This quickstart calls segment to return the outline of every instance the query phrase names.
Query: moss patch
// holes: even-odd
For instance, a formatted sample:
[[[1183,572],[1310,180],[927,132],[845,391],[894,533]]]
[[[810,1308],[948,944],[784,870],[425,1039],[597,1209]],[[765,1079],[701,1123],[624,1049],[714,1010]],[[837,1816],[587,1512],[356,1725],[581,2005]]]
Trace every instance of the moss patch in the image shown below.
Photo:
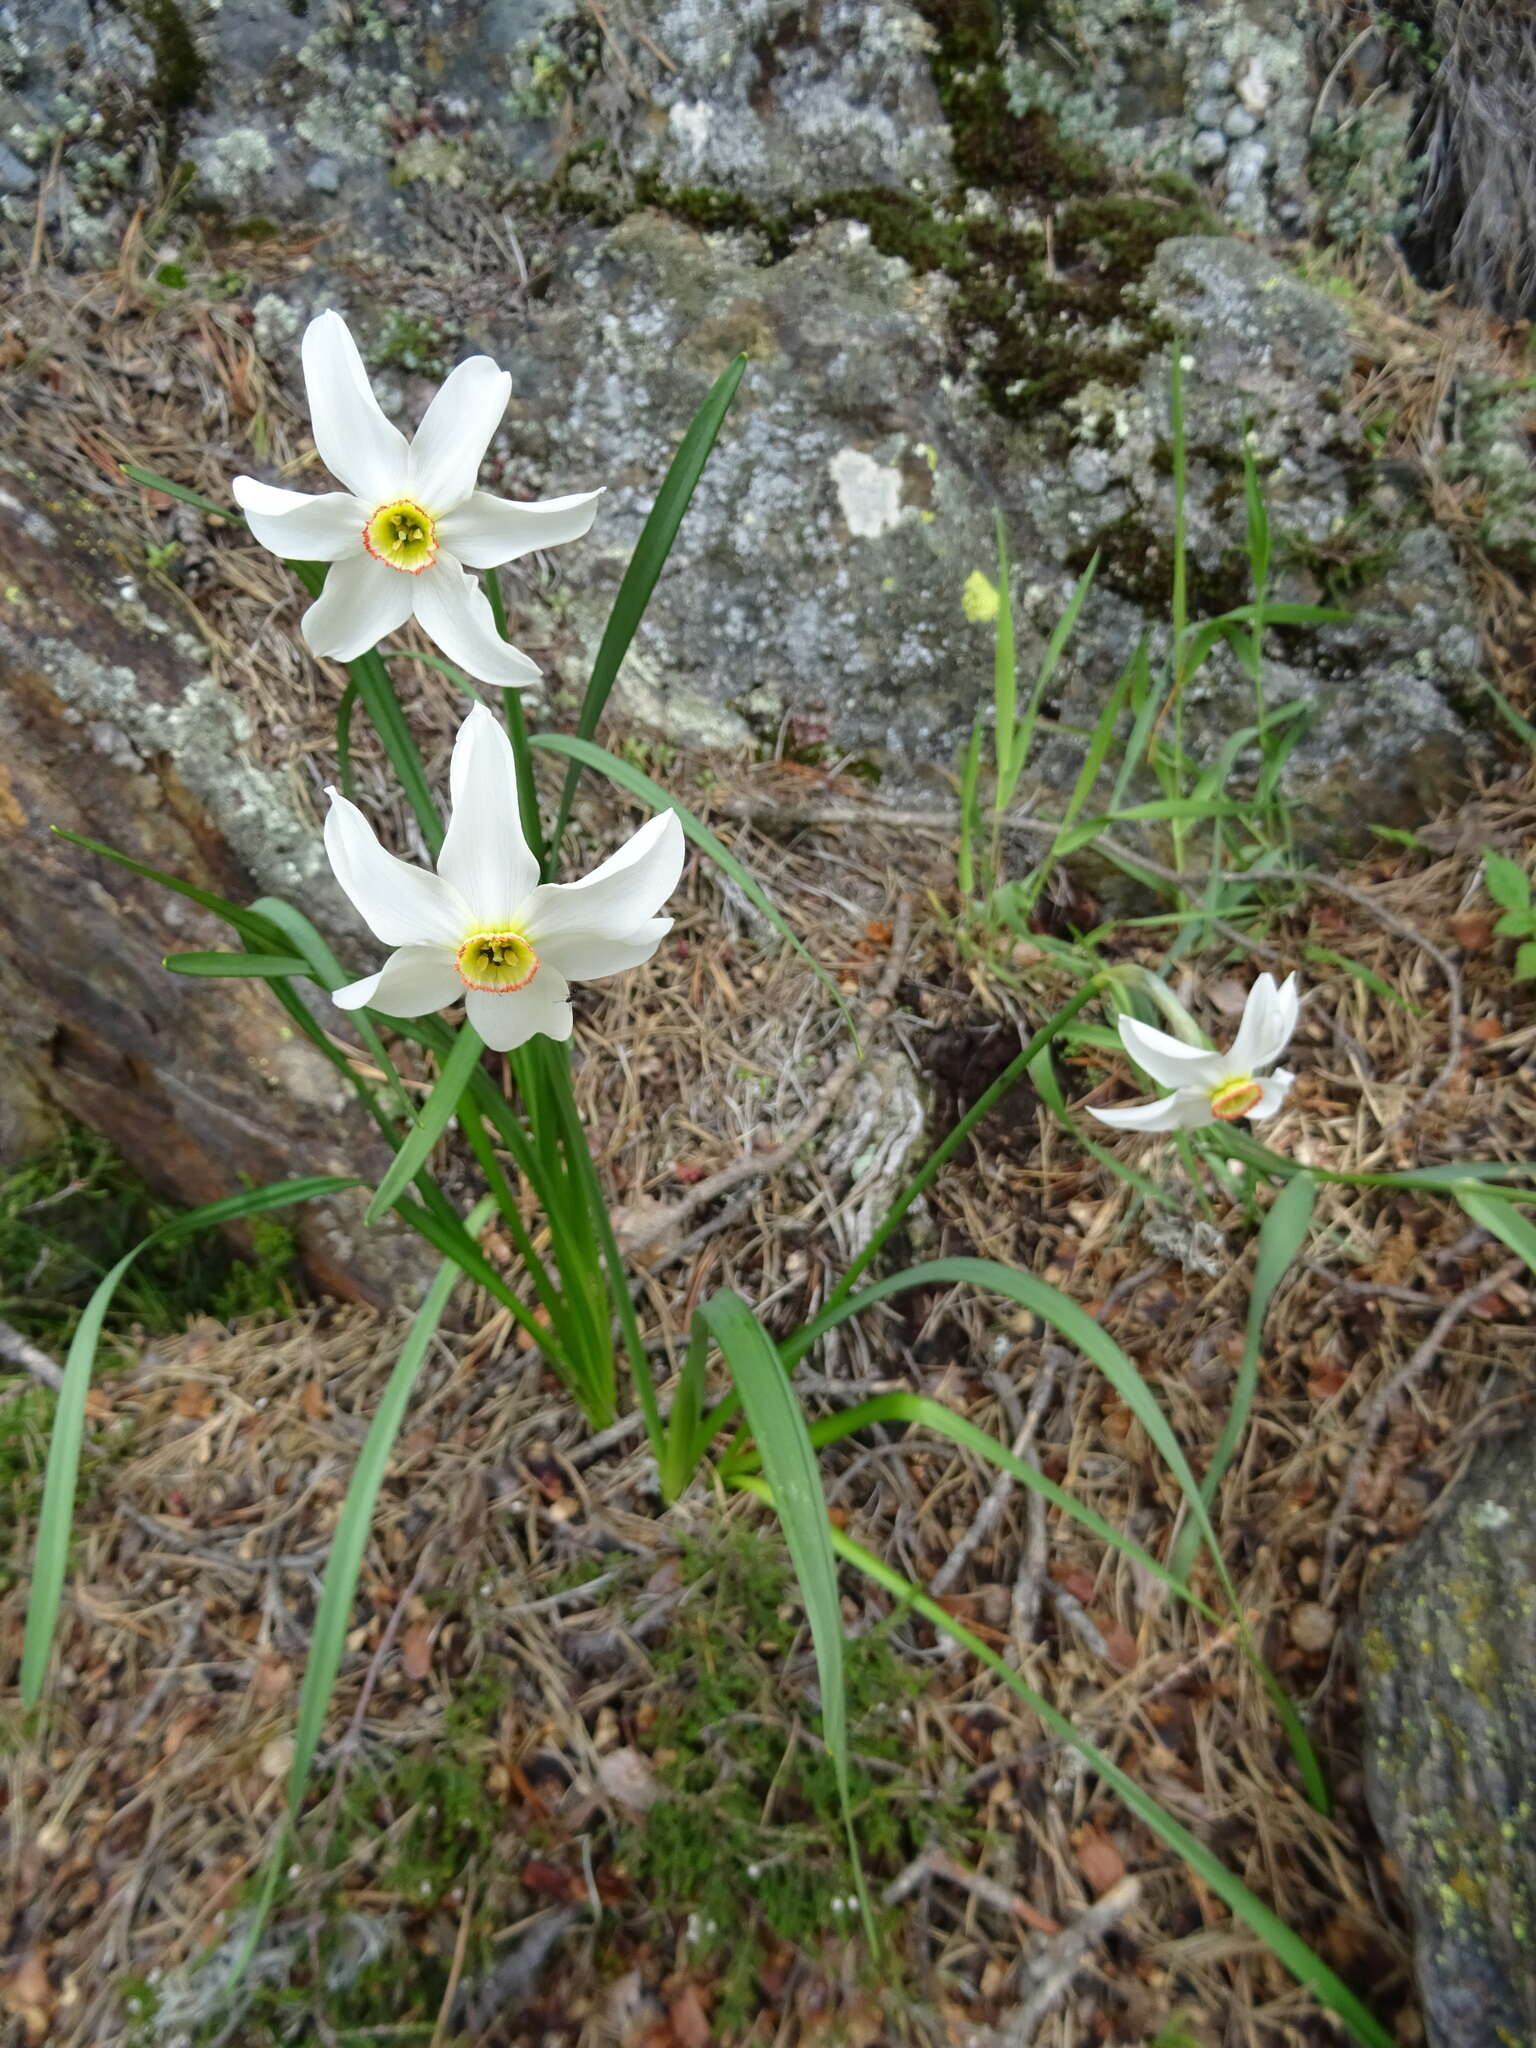
[[[1038,109],[1019,116],[1010,108],[1001,55],[1000,22],[990,0],[925,0],[919,9],[935,31],[934,78],[953,140],[957,186],[939,197],[879,186],[832,189],[810,201],[775,209],[725,187],[670,185],[654,171],[642,172],[626,191],[614,175],[604,145],[588,143],[571,153],[552,189],[558,204],[612,224],[637,205],[653,207],[706,233],[730,232],[757,237],[764,264],[781,262],[815,228],[834,219],[862,223],[880,253],[902,259],[918,276],[943,275],[954,287],[948,307],[956,370],[973,370],[992,409],[1014,419],[1048,414],[1091,381],[1118,386],[1134,381],[1149,350],[1169,336],[1134,294],[1161,243],[1170,237],[1219,231],[1220,224],[1182,182],[1156,179],[1144,190],[1125,190],[1096,151],[1059,133],[1052,117]]]
[[[78,1128],[0,1181],[0,1315],[60,1359],[100,1276],[176,1211],[151,1193],[100,1137]],[[195,1315],[211,1315],[222,1321],[253,1314],[291,1312],[296,1274],[294,1237],[279,1220],[257,1217],[244,1226],[248,1257],[237,1256],[223,1236],[211,1233],[152,1248],[132,1265],[116,1292],[107,1322],[108,1331],[139,1330],[151,1335],[179,1333]]]

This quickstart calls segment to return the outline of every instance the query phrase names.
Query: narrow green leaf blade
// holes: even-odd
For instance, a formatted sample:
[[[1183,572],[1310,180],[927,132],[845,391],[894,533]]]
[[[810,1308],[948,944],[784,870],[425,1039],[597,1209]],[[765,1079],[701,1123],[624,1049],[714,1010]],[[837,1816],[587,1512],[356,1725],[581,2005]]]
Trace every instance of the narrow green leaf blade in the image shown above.
[[[1536,1274],[1536,1225],[1509,1201],[1501,1200],[1478,1188],[1457,1186],[1452,1189],[1456,1199],[1471,1221],[1487,1231],[1523,1259],[1532,1272]]]
[[[591,740],[608,699],[746,367],[747,357],[739,354],[716,381],[684,435],[634,549],[604,631],[578,719],[577,738]],[[551,864],[558,859],[582,763],[579,756],[571,757],[549,843]]]
[[[851,1856],[862,1896],[863,1884],[851,1809],[843,1626],[830,1526],[815,1453],[806,1423],[772,1340],[742,1299],[727,1289],[700,1306],[698,1312],[716,1339],[742,1400],[804,1600],[815,1651],[821,1695],[823,1734],[836,1774]]]
[[[309,963],[295,955],[223,952],[210,952],[191,952],[166,956],[162,963],[167,970],[180,975],[197,978],[251,978],[270,979],[298,976],[309,977]]]
[[[484,1049],[483,1042],[470,1024],[462,1025],[432,1091],[392,1161],[369,1204],[365,1220],[370,1226],[381,1220],[420,1172],[457,1108]]]
[[[721,868],[821,982],[846,1016],[846,1005],[835,983],[810,953],[748,868],[697,816],[640,769],[593,742],[573,736],[546,732],[530,735],[530,746],[558,753],[582,765],[593,768],[654,809],[675,811],[685,835]]]
[[[1317,1183],[1305,1173],[1288,1182],[1271,1205],[1260,1231],[1254,1282],[1250,1297],[1243,1355],[1233,1392],[1231,1409],[1208,1468],[1200,1484],[1201,1497],[1208,1511],[1246,1428],[1258,1382],[1264,1323],[1275,1291],[1308,1236],[1316,1201]],[[1171,1555],[1171,1568],[1180,1578],[1188,1573],[1201,1538],[1198,1526],[1190,1521],[1180,1533]]]
[[[234,904],[215,894],[156,869],[103,843],[55,825],[52,830],[57,837],[100,856],[193,902],[228,924],[260,949],[271,952],[280,950],[280,936],[269,923],[250,910]]]
[[[1039,1694],[994,1651],[911,1582],[836,1529],[830,1537],[836,1554],[965,1649],[1020,1697],[1052,1736],[1072,1748],[1122,1801],[1239,1918],[1314,1997],[1343,2021],[1362,2048],[1394,2048],[1393,2037],[1329,1967],[1267,1906],[1196,1837]]]
[[[343,1655],[358,1580],[377,1498],[411,1395],[456,1283],[463,1277],[458,1264],[448,1258],[433,1279],[377,1407],[357,1461],[332,1542],[312,1631],[297,1713],[294,1754],[287,1783],[288,1817],[297,1820]],[[464,1228],[472,1238],[483,1227],[495,1205],[487,1197],[465,1221]]]
[[[134,1246],[101,1279],[85,1307],[68,1350],[50,1438],[27,1615],[21,1677],[22,1700],[30,1708],[40,1697],[57,1623],[66,1571],[88,1392],[97,1348],[116,1289],[131,1265],[149,1246],[359,1185],[355,1178],[312,1176],[227,1197],[171,1219]]]

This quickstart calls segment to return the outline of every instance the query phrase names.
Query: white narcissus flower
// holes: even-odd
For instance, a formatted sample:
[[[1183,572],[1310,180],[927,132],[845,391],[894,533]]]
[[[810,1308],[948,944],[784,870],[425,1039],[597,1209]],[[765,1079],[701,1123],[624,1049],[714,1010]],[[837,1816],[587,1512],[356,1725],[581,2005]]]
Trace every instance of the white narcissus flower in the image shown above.
[[[1098,1121],[1115,1127],[1149,1131],[1186,1130],[1247,1117],[1257,1121],[1274,1116],[1283,1105],[1295,1076],[1283,1068],[1264,1074],[1278,1060],[1295,1031],[1300,997],[1294,973],[1279,987],[1270,973],[1259,975],[1247,999],[1237,1035],[1227,1053],[1203,1050],[1125,1015],[1119,1021],[1119,1034],[1126,1051],[1153,1081],[1175,1092],[1154,1102],[1120,1108],[1089,1110]]]
[[[231,488],[257,542],[282,558],[330,563],[323,591],[302,617],[303,636],[315,654],[350,662],[413,617],[446,656],[484,684],[525,688],[541,675],[537,664],[500,638],[488,600],[471,572],[497,567],[534,551],[581,537],[591,527],[600,490],[531,503],[503,500],[475,488],[477,474],[510,397],[512,378],[485,355],[458,364],[438,390],[410,443],[379,408],[355,343],[341,315],[329,310],[310,322],[302,342],[302,358],[315,445],[326,466],[347,488],[314,497],[237,475]]]
[[[451,815],[435,874],[388,854],[357,807],[332,788],[324,842],[336,879],[379,941],[396,949],[378,972],[333,992],[342,1009],[374,1008],[389,1016],[416,1017],[464,1000],[468,1021],[492,1049],[509,1052],[539,1034],[562,1041],[572,1032],[569,981],[603,979],[649,960],[673,921],[655,914],[677,886],[686,852],[679,818],[672,810],[653,816],[619,850],[584,879],[570,884],[543,884],[521,829],[513,752],[505,731],[485,705],[476,705],[458,732],[451,763]]]

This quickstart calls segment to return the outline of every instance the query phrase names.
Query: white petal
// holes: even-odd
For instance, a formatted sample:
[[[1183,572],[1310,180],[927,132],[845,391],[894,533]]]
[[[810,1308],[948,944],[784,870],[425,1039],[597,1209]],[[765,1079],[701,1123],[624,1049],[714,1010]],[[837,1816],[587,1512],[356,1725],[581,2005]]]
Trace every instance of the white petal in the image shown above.
[[[489,602],[473,577],[445,551],[432,566],[413,579],[416,619],[443,653],[478,681],[499,687],[526,687],[537,680],[541,672],[529,658],[503,640],[497,631]]]
[[[542,970],[526,990],[501,994],[469,989],[465,1001],[468,1020],[492,1050],[503,1052],[514,1050],[538,1034],[560,1041],[570,1037],[573,1019],[566,986],[558,975]]]
[[[456,970],[454,953],[441,946],[406,946],[394,952],[379,971],[333,992],[332,1000],[343,1009],[373,1008],[389,1016],[409,1018],[443,1009],[458,1001],[464,992]]]
[[[477,491],[438,522],[442,545],[470,568],[483,569],[511,562],[537,549],[549,548],[584,536],[592,524],[601,490],[542,501],[515,502]]]
[[[1293,974],[1279,990],[1272,975],[1266,972],[1257,978],[1247,998],[1241,1023],[1226,1064],[1230,1073],[1250,1075],[1278,1059],[1294,1033],[1299,1005],[1296,978]]]
[[[523,912],[522,928],[537,949],[554,936],[628,940],[654,916],[679,883],[686,847],[677,813],[669,810],[653,816],[613,855],[588,876],[573,884],[539,886]]]
[[[456,951],[473,925],[464,902],[446,881],[385,851],[359,809],[333,788],[327,791],[332,803],[325,824],[325,849],[339,884],[380,942],[392,946],[425,946]]]
[[[1156,1132],[1196,1128],[1213,1120],[1204,1090],[1180,1091],[1150,1103],[1102,1110],[1089,1106],[1089,1114],[1102,1123],[1117,1128]]]
[[[643,923],[621,939],[578,932],[556,933],[540,940],[537,948],[539,960],[558,970],[567,980],[599,981],[644,963],[652,957],[674,922],[669,918],[654,918]]]
[[[361,552],[332,562],[320,595],[304,614],[300,623],[304,638],[314,653],[343,661],[354,660],[410,618],[415,598],[414,578]]]
[[[1160,1085],[1174,1089],[1194,1086],[1209,1087],[1219,1083],[1231,1063],[1221,1055],[1189,1044],[1125,1014],[1118,1020],[1118,1032],[1125,1049],[1141,1068]]]
[[[372,509],[406,494],[410,452],[403,434],[389,422],[378,405],[353,338],[340,314],[329,310],[310,323],[303,338],[302,356],[314,441],[327,468]]]
[[[1259,1083],[1261,1091],[1259,1101],[1246,1113],[1251,1121],[1267,1120],[1280,1112],[1294,1083],[1295,1075],[1287,1069],[1278,1069]]]
[[[452,754],[450,820],[437,869],[470,907],[476,927],[508,927],[538,883],[538,866],[526,844],[520,824],[514,758],[510,740],[498,718],[485,705],[476,705],[461,725]]]
[[[487,449],[506,408],[513,380],[487,356],[476,356],[455,367],[429,404],[410,448],[411,494],[433,516],[446,515],[470,496]]]
[[[334,561],[344,556],[364,552],[363,531],[371,513],[361,502],[344,491],[314,496],[279,488],[244,475],[233,478],[232,491],[258,544],[286,560]]]

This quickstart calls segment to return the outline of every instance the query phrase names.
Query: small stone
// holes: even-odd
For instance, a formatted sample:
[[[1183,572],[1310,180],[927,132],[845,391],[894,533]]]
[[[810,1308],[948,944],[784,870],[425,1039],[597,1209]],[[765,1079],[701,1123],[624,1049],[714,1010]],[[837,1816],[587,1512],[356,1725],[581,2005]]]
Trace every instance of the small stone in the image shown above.
[[[336,194],[340,185],[340,165],[335,157],[323,156],[316,160],[306,175],[306,186],[319,193],[329,195]]]
[[[1233,139],[1243,139],[1252,135],[1259,124],[1257,116],[1239,102],[1227,110],[1222,122],[1223,131]]]
[[[1332,1641],[1336,1628],[1336,1617],[1328,1607],[1315,1602],[1303,1602],[1294,1609],[1289,1619],[1289,1633],[1294,1646],[1308,1655],[1318,1655],[1326,1652]]]
[[[1243,196],[1253,191],[1257,186],[1268,161],[1268,150],[1262,139],[1255,137],[1240,142],[1232,149],[1227,160],[1227,188],[1229,196]]]
[[[283,1778],[292,1766],[295,1753],[295,1745],[292,1737],[285,1735],[271,1739],[262,1749],[259,1759],[259,1768],[264,1776],[273,1781]]]
[[[1193,125],[1198,129],[1218,129],[1222,127],[1228,108],[1226,96],[1213,95],[1200,99],[1193,111]]]
[[[1206,129],[1195,135],[1190,147],[1191,160],[1198,166],[1205,168],[1213,167],[1223,162],[1227,155],[1228,145],[1226,137],[1217,129]]]
[[[1230,64],[1225,60],[1217,58],[1210,61],[1205,65],[1202,75],[1203,85],[1209,90],[1215,92],[1225,92],[1231,89],[1232,81],[1232,70]]]
[[[1245,108],[1253,114],[1262,116],[1272,101],[1274,93],[1274,83],[1265,70],[1261,57],[1251,56],[1236,86],[1237,94]]]
[[[22,158],[4,144],[0,144],[0,195],[20,196],[30,193],[36,185],[38,175]]]

